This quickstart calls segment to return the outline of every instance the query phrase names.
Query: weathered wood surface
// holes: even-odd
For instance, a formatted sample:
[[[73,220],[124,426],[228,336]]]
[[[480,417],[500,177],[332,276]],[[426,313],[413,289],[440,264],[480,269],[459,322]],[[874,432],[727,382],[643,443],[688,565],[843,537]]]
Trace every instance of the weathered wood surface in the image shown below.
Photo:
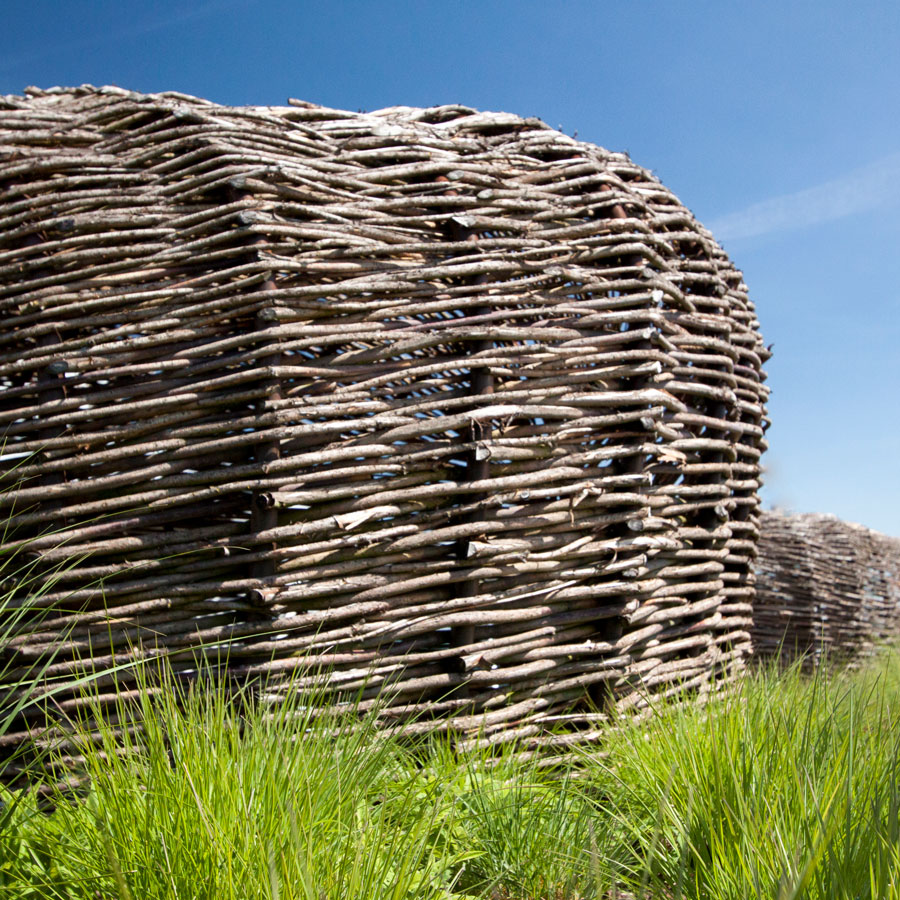
[[[1,502],[44,567],[69,562],[42,601],[54,610],[4,650],[21,671],[53,649],[52,677],[166,652],[187,673],[197,653],[242,675],[295,675],[300,685],[325,666],[340,698],[364,687],[364,703],[389,686],[393,717],[429,716],[414,727],[443,727],[445,713],[465,713],[452,727],[484,727],[488,739],[538,735],[557,722],[577,719],[585,730],[610,711],[644,703],[644,692],[701,689],[742,667],[748,649],[760,455],[765,446],[764,347],[742,277],[712,237],[656,178],[626,157],[565,136],[534,120],[458,107],[396,108],[360,115],[297,102],[282,108],[229,108],[177,94],[142,95],[111,88],[37,90],[0,99],[0,422],[6,439]],[[60,711],[74,710],[78,699],[61,696]]]
[[[785,515],[768,511],[762,514],[754,608],[753,639],[756,653],[765,658],[778,653],[787,662],[803,656],[809,665],[817,665],[824,655],[836,662],[849,662],[869,654],[878,645],[896,640],[900,634],[900,538],[889,537],[856,524],[848,523],[830,515],[810,514]]]

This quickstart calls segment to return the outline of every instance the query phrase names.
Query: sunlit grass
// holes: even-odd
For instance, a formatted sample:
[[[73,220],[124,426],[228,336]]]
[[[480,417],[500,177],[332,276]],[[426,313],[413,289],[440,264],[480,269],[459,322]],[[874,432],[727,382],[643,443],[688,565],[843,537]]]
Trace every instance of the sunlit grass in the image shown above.
[[[785,673],[761,672],[751,677],[738,692],[707,707],[666,712],[642,726],[611,737],[608,748],[614,766],[598,778],[608,791],[611,807],[633,837],[632,877],[656,896],[720,898],[863,898],[896,897],[900,886],[900,697],[897,656],[893,655],[859,674],[805,677],[796,668]]]
[[[103,722],[95,740],[86,742],[84,770],[91,788],[79,796],[58,797],[54,813],[39,812],[33,797],[19,804],[0,848],[0,898],[276,900],[350,898],[667,898],[885,898],[900,896],[900,669],[894,654],[858,673],[810,678],[795,671],[753,673],[740,688],[699,708],[660,708],[651,720],[609,731],[601,753],[574,752],[569,766],[547,769],[507,751],[502,756],[459,752],[439,736],[416,744],[376,729],[375,714],[332,716],[317,713],[323,698],[305,693],[276,706],[256,701],[247,691],[231,701],[210,682],[183,689],[163,671],[155,698],[117,710],[123,723],[142,727],[123,732]]]

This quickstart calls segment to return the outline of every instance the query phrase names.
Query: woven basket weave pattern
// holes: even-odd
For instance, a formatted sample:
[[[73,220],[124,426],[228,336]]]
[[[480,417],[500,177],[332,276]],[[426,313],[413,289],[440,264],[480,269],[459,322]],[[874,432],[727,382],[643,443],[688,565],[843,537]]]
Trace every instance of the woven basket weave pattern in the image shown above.
[[[900,539],[889,537],[855,524],[844,522],[833,516],[813,514],[787,515],[767,512],[762,515],[753,628],[754,649],[762,658],[778,654],[787,662],[801,656],[809,666],[818,664],[823,655],[837,663],[862,659],[883,643],[895,640],[900,629]]]
[[[322,666],[349,693],[365,684],[364,703],[390,684],[390,715],[465,713],[453,726],[528,736],[577,714],[582,722],[644,701],[643,692],[697,689],[740,667],[748,650],[759,467],[765,423],[764,348],[742,277],[710,235],[657,179],[624,156],[564,136],[538,121],[456,107],[347,113],[296,102],[289,107],[230,108],[176,94],[145,95],[87,87],[0,98],[0,410],[9,460],[3,502],[46,565],[70,561],[42,603],[58,606],[12,648],[25,665],[52,647],[59,652],[49,674],[66,675],[88,654],[96,666],[166,651],[183,670],[196,666],[191,647],[220,659],[224,642],[235,674],[293,674],[301,685]]]

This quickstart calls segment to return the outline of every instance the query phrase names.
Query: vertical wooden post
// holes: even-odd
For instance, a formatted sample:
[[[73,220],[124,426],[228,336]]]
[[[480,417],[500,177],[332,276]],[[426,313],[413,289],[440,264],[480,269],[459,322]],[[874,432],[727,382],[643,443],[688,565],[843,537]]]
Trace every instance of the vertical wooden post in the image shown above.
[[[45,403],[65,399],[64,374],[68,367],[64,360],[57,359],[47,365],[37,373],[37,401],[40,407]],[[47,486],[57,485],[65,482],[65,472],[58,471],[41,474],[40,483]],[[36,433],[37,439],[41,441],[47,440],[60,436],[66,428],[51,427],[39,429]],[[51,347],[60,343],[61,339],[58,333],[43,333],[38,339],[38,344],[42,347]],[[40,507],[44,510],[59,510],[62,506],[61,500],[43,500]],[[25,246],[35,246],[45,243],[45,239],[38,235],[31,235],[23,242]],[[41,268],[34,273],[34,277],[39,278],[50,274],[52,270]]]
[[[250,532],[254,536],[277,527],[278,510],[267,503],[264,489],[254,494],[250,516]],[[254,406],[254,411],[261,416],[273,403],[282,399],[280,380],[267,372],[261,379],[264,395]],[[254,458],[263,469],[269,464],[281,458],[280,443],[276,440],[263,440],[254,445]],[[261,586],[276,574],[276,560],[269,558],[252,563],[251,576],[261,582]],[[275,352],[258,358],[256,365],[266,369],[280,365],[282,354]],[[230,189],[233,199],[238,200],[253,196],[244,186],[241,179],[235,179]],[[258,247],[265,246],[267,240],[260,235],[250,242],[249,261],[260,261]],[[264,314],[265,308],[257,313],[253,329],[257,332],[265,331],[272,323]],[[262,290],[273,291],[278,288],[275,280],[271,275],[262,282]],[[257,551],[274,551],[275,543],[254,546]],[[264,591],[250,592],[250,597],[264,597]]]
[[[472,421],[463,434],[463,442],[472,446],[465,454],[465,480],[469,482],[481,481],[488,477],[490,465],[488,458],[478,458],[477,443],[491,437],[492,430],[489,423]],[[494,379],[488,367],[470,366],[470,384],[467,393],[473,398],[494,394]],[[447,223],[447,235],[452,242],[478,242],[478,233],[452,219]],[[460,658],[468,646],[474,642],[474,625],[463,625],[451,629],[451,644],[461,649]],[[470,578],[455,584],[455,598],[460,599],[477,596],[481,584],[476,580]],[[470,540],[462,537],[456,544],[454,551],[457,559],[462,563],[468,558]],[[492,347],[494,343],[488,339],[467,344],[471,354],[480,353]],[[468,523],[483,520],[483,513],[475,511],[455,518],[454,524]],[[487,314],[491,308],[485,304],[466,312],[466,316],[477,317]],[[477,503],[484,499],[486,494],[468,494],[468,502]],[[473,285],[485,284],[488,280],[488,275],[480,275],[471,281]],[[457,190],[447,190],[447,196],[458,196]],[[438,176],[437,181],[448,182],[447,176]]]

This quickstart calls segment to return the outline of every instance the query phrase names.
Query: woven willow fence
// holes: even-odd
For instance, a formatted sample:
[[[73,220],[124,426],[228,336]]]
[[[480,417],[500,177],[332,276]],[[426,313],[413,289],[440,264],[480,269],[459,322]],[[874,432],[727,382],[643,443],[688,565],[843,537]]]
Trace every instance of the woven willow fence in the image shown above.
[[[823,654],[837,662],[850,661],[868,654],[881,643],[897,640],[900,630],[900,538],[891,538],[855,524],[845,522],[833,516],[812,514],[788,515],[767,512],[762,515],[753,632],[755,651],[762,656],[781,655],[787,662],[803,655],[810,666],[818,663]]]
[[[188,675],[202,655],[236,676],[291,676],[299,688],[327,669],[337,704],[361,690],[363,706],[387,690],[386,718],[420,728],[483,729],[484,738],[587,739],[602,716],[643,702],[644,691],[701,690],[740,668],[748,650],[760,454],[764,447],[763,344],[741,274],[672,193],[628,158],[567,137],[534,120],[452,106],[355,114],[293,101],[288,107],[229,108],[177,94],[146,95],[87,87],[39,91],[0,100],[0,387],[5,446],[4,505],[43,567],[63,566],[25,633],[6,649],[19,671],[55,650],[48,678],[165,653]],[[561,722],[573,722],[574,737],[540,738]],[[80,701],[62,694],[56,705],[65,714]]]

